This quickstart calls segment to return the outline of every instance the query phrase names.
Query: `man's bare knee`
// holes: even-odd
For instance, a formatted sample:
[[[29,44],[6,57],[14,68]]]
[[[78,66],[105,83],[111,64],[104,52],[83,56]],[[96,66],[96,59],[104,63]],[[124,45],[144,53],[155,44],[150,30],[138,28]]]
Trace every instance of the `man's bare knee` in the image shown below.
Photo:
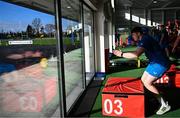
[[[143,83],[145,87],[148,87],[153,86],[152,82],[146,81]]]
[[[145,82],[145,78],[141,78],[142,83],[144,84]]]

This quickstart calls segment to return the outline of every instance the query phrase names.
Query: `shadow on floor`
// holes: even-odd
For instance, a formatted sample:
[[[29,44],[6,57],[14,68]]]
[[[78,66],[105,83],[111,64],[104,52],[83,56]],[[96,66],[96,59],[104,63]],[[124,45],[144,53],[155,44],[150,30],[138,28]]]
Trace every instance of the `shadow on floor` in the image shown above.
[[[180,88],[164,87],[158,87],[159,90],[163,92],[163,95],[164,99],[168,101],[169,105],[171,105],[171,111],[169,112],[176,110],[180,108],[180,101],[179,103],[180,97]],[[155,114],[159,107],[160,106],[157,100],[152,93],[151,93],[147,90],[144,91],[146,92],[145,99],[145,108],[146,112],[145,116],[148,117],[149,117]]]

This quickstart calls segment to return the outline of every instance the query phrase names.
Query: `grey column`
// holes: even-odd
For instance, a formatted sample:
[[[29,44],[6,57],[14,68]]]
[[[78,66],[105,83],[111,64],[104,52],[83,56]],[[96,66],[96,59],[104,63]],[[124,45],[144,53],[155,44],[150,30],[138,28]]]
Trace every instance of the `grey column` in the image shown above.
[[[152,14],[152,10],[150,10],[150,15],[151,27],[153,24],[153,22],[152,19],[153,21],[152,16],[153,18]]]
[[[96,60],[95,58],[96,64],[96,72],[105,72],[105,59],[104,52],[105,54],[104,49],[104,25],[105,17],[103,12],[104,6],[103,2],[102,2],[99,7],[99,8],[95,14],[95,33],[96,37],[95,41],[96,45],[95,51],[96,53]]]
[[[129,27],[131,31],[132,29],[132,8],[130,6],[129,10],[130,16],[130,22]]]
[[[113,43],[112,38],[113,40],[112,31],[112,22],[110,20],[108,23],[108,38],[109,40],[108,44],[109,52],[113,53],[112,52],[112,45],[113,47],[112,41]]]
[[[115,24],[112,24],[112,33],[113,37],[112,41],[113,45],[112,43],[113,47],[112,48],[114,51],[115,47]]]
[[[178,19],[177,14],[177,10],[175,10],[175,19]]]
[[[144,15],[146,22],[146,27],[148,24],[148,10],[146,8],[144,11]]]
[[[162,10],[162,23],[164,26],[166,22],[165,19],[165,12],[166,11]]]

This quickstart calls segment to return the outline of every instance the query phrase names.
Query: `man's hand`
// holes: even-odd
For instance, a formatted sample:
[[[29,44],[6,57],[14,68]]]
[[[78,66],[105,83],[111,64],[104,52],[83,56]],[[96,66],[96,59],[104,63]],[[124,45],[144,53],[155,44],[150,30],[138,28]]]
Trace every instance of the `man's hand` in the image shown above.
[[[115,50],[114,49],[113,54],[119,57],[121,57],[122,53],[122,51],[120,50]]]

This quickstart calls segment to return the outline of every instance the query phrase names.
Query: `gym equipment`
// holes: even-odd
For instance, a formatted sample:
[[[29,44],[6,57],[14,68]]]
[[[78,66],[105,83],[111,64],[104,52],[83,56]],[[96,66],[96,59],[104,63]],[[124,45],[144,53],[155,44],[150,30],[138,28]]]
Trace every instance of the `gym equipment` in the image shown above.
[[[144,107],[145,109],[144,102],[144,91],[143,86],[140,79],[128,78],[124,78],[112,77],[108,79],[102,91],[102,114],[105,116],[127,117],[144,117],[145,113]]]
[[[172,64],[169,70],[165,72],[163,76],[155,81],[154,84],[156,85],[160,85],[172,87],[176,87],[177,86],[179,82],[177,81],[180,81],[178,78],[177,80],[176,73],[177,73],[176,70],[176,66]]]
[[[180,88],[180,70],[178,70],[176,71],[175,82],[175,87]]]

